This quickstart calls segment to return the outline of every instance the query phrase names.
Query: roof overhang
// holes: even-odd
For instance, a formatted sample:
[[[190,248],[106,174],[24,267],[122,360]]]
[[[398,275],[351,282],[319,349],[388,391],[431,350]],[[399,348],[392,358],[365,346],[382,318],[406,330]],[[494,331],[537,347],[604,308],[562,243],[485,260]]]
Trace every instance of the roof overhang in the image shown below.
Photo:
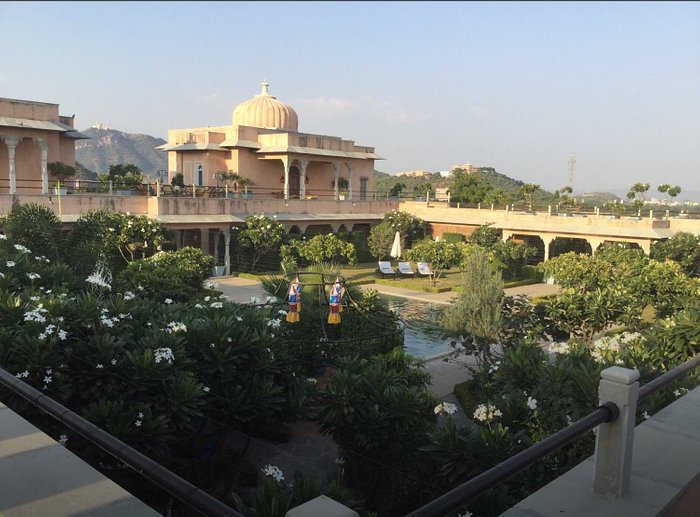
[[[257,152],[259,154],[303,154],[315,156],[320,156],[336,158],[356,159],[375,160],[383,160],[384,158],[374,153],[368,153],[353,151],[344,151],[323,149],[310,147],[294,146],[269,146],[260,148]]]
[[[207,144],[194,143],[180,144],[166,144],[168,143],[162,145],[155,148],[156,150],[167,151],[179,151],[183,152],[188,151],[215,151],[226,152],[230,149],[223,148],[218,144],[209,143]]]

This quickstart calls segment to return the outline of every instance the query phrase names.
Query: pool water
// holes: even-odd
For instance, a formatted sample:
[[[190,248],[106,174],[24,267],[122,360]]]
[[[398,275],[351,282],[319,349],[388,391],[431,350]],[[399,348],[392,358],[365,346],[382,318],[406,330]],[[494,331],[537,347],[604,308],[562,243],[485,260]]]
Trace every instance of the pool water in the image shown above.
[[[448,339],[442,339],[440,328],[438,324],[443,310],[447,306],[435,304],[431,304],[421,301],[385,295],[379,296],[390,309],[398,315],[405,323],[404,341],[406,353],[421,358],[425,358],[441,354],[453,350]]]

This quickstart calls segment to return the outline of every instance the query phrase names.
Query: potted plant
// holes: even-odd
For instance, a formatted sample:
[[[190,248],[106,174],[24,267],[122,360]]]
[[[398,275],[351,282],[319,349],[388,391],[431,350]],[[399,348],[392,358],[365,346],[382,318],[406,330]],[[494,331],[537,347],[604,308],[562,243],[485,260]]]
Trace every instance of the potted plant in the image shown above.
[[[184,174],[177,172],[173,177],[171,181],[171,185],[173,190],[173,195],[177,196],[183,191],[185,186],[184,183]]]
[[[227,185],[233,185],[233,192],[229,192],[229,197],[235,197],[239,187],[243,187],[245,192],[240,194],[242,198],[249,198],[248,187],[254,185],[254,183],[250,178],[244,177],[233,171],[229,171],[227,172],[219,172],[215,174],[216,181],[222,181]]]
[[[215,259],[214,265],[212,268],[212,276],[223,276],[225,272],[225,266],[220,259],[216,258]]]
[[[67,189],[60,184],[65,184],[65,180],[76,175],[78,170],[74,167],[61,162],[51,162],[47,164],[47,168],[50,174],[57,179],[57,183],[54,189],[54,194],[64,195],[67,193]]]
[[[338,198],[341,200],[345,200],[347,194],[347,190],[349,187],[349,181],[344,177],[339,177],[338,180],[337,184],[338,188]]]

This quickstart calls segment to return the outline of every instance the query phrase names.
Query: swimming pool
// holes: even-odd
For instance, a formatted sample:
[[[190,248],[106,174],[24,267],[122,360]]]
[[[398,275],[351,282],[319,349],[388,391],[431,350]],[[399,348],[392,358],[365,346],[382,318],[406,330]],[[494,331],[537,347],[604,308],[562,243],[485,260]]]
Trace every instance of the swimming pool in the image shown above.
[[[438,322],[445,307],[444,305],[432,304],[417,300],[409,299],[382,294],[380,297],[388,307],[400,317],[406,324],[404,335],[405,352],[417,357],[425,358],[441,354],[453,350],[450,346],[450,340],[441,338]]]

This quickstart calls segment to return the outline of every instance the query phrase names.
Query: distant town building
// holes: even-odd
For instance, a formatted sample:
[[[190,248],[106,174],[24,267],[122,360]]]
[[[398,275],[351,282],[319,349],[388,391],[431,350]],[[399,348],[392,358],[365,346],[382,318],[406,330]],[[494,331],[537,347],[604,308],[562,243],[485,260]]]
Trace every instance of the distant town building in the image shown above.
[[[374,162],[383,158],[374,153],[374,147],[358,146],[353,141],[331,136],[298,132],[298,116],[294,109],[268,93],[268,83],[263,82],[261,93],[237,106],[233,112],[232,125],[200,128],[173,129],[168,131],[167,143],[156,148],[168,152],[168,174],[170,181],[176,173],[183,173],[185,184],[201,186],[217,185],[216,173],[230,171],[254,181],[256,189],[279,194],[285,198],[304,198],[308,195],[342,196],[337,187],[348,181],[347,198],[364,200],[374,189]]]
[[[396,173],[395,176],[400,177],[419,177],[430,178],[434,175],[432,172],[424,170],[415,170],[411,171],[405,171]]]
[[[0,98],[0,192],[14,194],[18,192],[48,192],[48,175],[47,164],[53,162],[62,162],[70,166],[75,166],[75,141],[87,137],[74,129],[74,116],[60,116],[58,104],[4,98]]]
[[[472,174],[478,172],[479,168],[478,166],[472,165],[471,163],[468,163],[460,165],[455,165],[453,166],[453,170],[457,169],[461,169],[462,170],[466,173],[468,174]]]

